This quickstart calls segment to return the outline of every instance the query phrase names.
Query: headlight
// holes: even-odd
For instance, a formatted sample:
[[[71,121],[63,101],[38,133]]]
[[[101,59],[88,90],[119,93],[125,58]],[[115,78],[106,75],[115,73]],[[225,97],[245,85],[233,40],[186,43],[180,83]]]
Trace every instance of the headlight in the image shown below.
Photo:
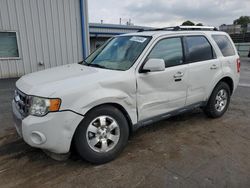
[[[31,97],[30,109],[29,113],[31,114],[29,115],[39,116],[43,116],[50,112],[54,112],[58,111],[60,107],[61,101],[60,99],[49,99],[38,97]]]

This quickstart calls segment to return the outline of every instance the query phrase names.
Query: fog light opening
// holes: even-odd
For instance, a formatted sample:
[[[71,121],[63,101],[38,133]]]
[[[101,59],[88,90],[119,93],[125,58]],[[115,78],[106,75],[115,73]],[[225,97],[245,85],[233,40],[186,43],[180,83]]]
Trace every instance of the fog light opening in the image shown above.
[[[39,132],[35,131],[34,130],[31,134],[31,139],[34,144],[40,145],[46,142],[46,138],[45,135]]]

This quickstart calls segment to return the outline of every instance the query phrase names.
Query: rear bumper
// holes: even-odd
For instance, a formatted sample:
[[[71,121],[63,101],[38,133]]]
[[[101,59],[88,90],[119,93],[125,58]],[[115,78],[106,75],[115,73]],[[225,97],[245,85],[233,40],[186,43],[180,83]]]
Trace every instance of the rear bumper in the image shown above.
[[[23,138],[26,143],[33,147],[44,149],[49,151],[55,153],[61,154],[69,152],[72,139],[75,131],[77,127],[84,117],[71,111],[66,111],[60,112],[50,113],[43,117],[28,116],[24,119],[18,111],[15,105],[14,100],[12,104],[13,111],[13,115],[16,129],[19,134]]]

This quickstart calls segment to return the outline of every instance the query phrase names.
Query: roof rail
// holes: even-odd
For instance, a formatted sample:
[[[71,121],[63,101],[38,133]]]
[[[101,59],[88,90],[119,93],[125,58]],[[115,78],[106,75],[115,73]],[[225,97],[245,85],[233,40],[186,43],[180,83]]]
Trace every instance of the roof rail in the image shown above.
[[[174,30],[175,31],[179,29],[178,27],[180,26],[172,26],[174,27],[170,27],[158,28],[147,29],[143,29],[143,28],[138,30],[137,32],[150,31],[164,31],[162,30],[169,31],[173,31]]]
[[[177,26],[181,29],[179,30],[212,30],[216,31],[219,30],[215,27],[211,26]]]
[[[158,28],[152,29],[141,29],[136,32],[151,31],[174,31],[189,30],[210,30],[217,31],[219,30],[215,27],[211,26],[175,26],[171,27]]]

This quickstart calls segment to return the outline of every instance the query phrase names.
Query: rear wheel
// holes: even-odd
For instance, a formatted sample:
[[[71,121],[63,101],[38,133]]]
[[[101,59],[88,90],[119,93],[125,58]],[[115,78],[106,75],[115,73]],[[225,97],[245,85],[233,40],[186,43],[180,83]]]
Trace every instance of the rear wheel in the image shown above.
[[[126,119],[120,110],[112,106],[102,106],[94,109],[89,112],[86,116],[84,120],[79,126],[76,131],[74,140],[76,149],[80,156],[84,159],[92,163],[100,164],[108,162],[112,160],[119,155],[124,148],[128,140],[129,132],[128,124]]]
[[[221,117],[227,110],[230,102],[230,89],[227,83],[223,82],[219,82],[215,88],[214,89],[211,95],[206,107],[205,107],[204,111],[208,117],[215,118]]]

